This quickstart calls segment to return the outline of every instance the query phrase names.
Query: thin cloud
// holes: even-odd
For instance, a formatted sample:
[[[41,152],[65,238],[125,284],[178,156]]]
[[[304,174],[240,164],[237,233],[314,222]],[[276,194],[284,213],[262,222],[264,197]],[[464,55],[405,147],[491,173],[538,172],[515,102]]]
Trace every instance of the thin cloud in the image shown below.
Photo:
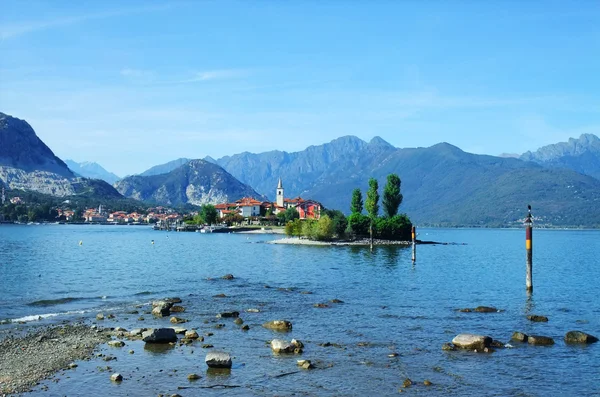
[[[248,71],[237,69],[222,69],[220,70],[213,70],[197,72],[193,77],[189,79],[184,80],[180,81],[184,83],[201,82],[205,82],[217,80],[223,80],[236,79],[244,77],[248,75]]]
[[[169,5],[162,5],[160,6],[154,6],[138,8],[127,8],[116,10],[99,12],[95,13],[62,17],[44,21],[31,21],[4,25],[0,29],[0,41],[9,39],[32,33],[57,27],[72,25],[91,20],[108,18],[162,10],[169,8]]]

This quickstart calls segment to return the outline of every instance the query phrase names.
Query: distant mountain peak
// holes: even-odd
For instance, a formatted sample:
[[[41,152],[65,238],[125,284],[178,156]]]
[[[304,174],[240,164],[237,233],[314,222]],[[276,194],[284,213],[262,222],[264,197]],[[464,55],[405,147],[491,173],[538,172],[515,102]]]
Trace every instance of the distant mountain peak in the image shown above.
[[[85,161],[81,162],[77,162],[70,159],[66,159],[65,162],[70,169],[77,174],[83,177],[95,179],[99,179],[103,180],[112,185],[121,178],[115,174],[108,171],[99,164],[95,162]]]
[[[371,146],[378,146],[390,148],[395,148],[393,145],[386,141],[382,138],[378,136],[375,136],[370,140],[368,144]]]

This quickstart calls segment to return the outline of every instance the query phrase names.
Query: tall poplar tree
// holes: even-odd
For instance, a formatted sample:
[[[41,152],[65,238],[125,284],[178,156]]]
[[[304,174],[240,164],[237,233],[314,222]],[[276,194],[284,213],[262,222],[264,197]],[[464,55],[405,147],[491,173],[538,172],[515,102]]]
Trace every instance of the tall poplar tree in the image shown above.
[[[350,207],[351,211],[352,214],[357,213],[362,213],[363,209],[363,203],[362,194],[359,188],[355,188],[357,189],[354,189],[352,194],[351,209]]]
[[[378,183],[375,178],[369,178],[369,189],[367,192],[367,197],[365,203],[365,207],[371,219],[375,219],[378,215],[379,210],[379,206],[378,201],[379,203]]]
[[[387,177],[387,182],[384,188],[383,197],[383,201],[382,201],[384,213],[386,217],[391,218],[396,215],[397,215],[399,207],[403,200],[403,196],[400,191],[401,181],[398,175],[394,174],[389,174]]]

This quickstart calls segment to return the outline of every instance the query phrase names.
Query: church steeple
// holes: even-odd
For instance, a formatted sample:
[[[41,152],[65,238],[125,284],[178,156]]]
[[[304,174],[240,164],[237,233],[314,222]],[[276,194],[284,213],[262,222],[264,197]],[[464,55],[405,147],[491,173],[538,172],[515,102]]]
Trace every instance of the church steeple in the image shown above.
[[[278,183],[278,185],[276,191],[276,203],[278,207],[284,207],[284,191],[281,178],[280,176]]]

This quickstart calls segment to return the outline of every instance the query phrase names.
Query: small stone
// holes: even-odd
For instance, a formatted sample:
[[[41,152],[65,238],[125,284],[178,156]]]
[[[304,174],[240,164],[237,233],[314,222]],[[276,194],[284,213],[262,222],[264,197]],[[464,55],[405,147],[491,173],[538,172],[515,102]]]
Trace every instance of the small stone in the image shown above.
[[[230,280],[234,279],[234,276],[231,274],[227,274],[221,277],[223,279]]]
[[[230,354],[225,352],[219,351],[212,351],[206,354],[205,361],[209,368],[231,368],[232,362]]]
[[[316,308],[326,308],[330,306],[324,303],[317,303],[313,305]]]
[[[121,382],[123,380],[123,376],[122,375],[118,373],[115,373],[111,375],[110,379],[114,382]]]
[[[410,387],[413,383],[411,379],[407,378],[403,381],[403,387],[406,388]]]
[[[172,308],[171,306],[170,312],[174,313],[178,313],[185,312],[186,309],[182,306],[173,306]]]
[[[99,320],[104,320],[105,318],[103,313],[99,313],[96,315],[96,319]]]
[[[161,306],[157,306],[153,307],[151,314],[155,316],[158,317],[166,317],[170,315],[170,306],[166,305],[159,305]]]
[[[468,308],[463,308],[458,310],[460,311],[458,312],[472,312],[472,309]]]
[[[114,319],[115,317],[115,315],[113,314],[108,314],[107,317],[109,319]]]
[[[293,353],[296,348],[296,346],[286,341],[278,339],[275,339],[271,341],[271,348],[274,353]]]
[[[247,311],[245,312],[252,313],[259,313],[260,311],[259,309],[255,308],[250,308],[245,310]]]
[[[565,336],[565,342],[569,344],[589,344],[593,343],[598,342],[598,338],[592,335],[585,333],[581,331],[569,331]]]
[[[442,347],[442,350],[447,351],[455,351],[456,349],[456,348],[453,344],[449,343],[444,343]]]
[[[175,324],[179,324],[187,322],[187,320],[173,316],[173,317],[170,318],[170,322]]]
[[[292,323],[286,320],[275,320],[263,324],[263,327],[274,330],[281,331],[288,331],[292,330]]]
[[[190,339],[198,339],[199,337],[198,332],[194,330],[190,330],[190,331],[185,332],[185,338]]]
[[[240,312],[234,311],[232,312],[224,312],[217,314],[216,318],[235,318],[239,317]]]
[[[528,335],[525,334],[520,332],[514,332],[512,336],[511,335],[511,340],[526,343],[528,339]]]
[[[241,329],[244,331],[247,331],[251,328],[247,325],[243,325]]]
[[[548,317],[539,315],[529,315],[528,314],[527,319],[533,322],[548,322]]]
[[[129,350],[129,354],[134,354],[134,350]]]
[[[427,380],[423,380],[425,381],[423,382],[425,386],[430,386],[432,385],[431,381]]]
[[[337,304],[345,303],[341,300],[337,299],[333,299],[329,301],[332,303]]]
[[[191,381],[197,380],[201,378],[200,375],[193,373],[187,375],[187,379]]]
[[[486,313],[498,312],[498,309],[494,307],[480,306],[479,306],[474,309],[475,312]]]
[[[125,343],[122,341],[116,340],[112,340],[107,343],[107,344],[112,347],[121,347],[125,346]]]
[[[237,325],[241,325],[245,322],[240,318],[239,317],[235,319],[234,322]]]
[[[215,347],[211,344],[204,344],[200,347],[205,348],[212,348]]]
[[[223,293],[215,295],[212,297],[217,298],[223,298],[228,297]]]
[[[476,349],[477,350],[482,350],[486,347],[490,346],[492,342],[492,338],[488,336],[471,334],[459,334],[452,340],[452,344],[459,348],[470,350]]]
[[[528,336],[528,343],[534,345],[543,346],[547,346],[554,345],[554,342],[555,343],[553,339],[549,337],[536,335],[532,335]]]
[[[68,368],[73,369],[78,367],[79,366],[75,363],[70,363],[68,366]]]

